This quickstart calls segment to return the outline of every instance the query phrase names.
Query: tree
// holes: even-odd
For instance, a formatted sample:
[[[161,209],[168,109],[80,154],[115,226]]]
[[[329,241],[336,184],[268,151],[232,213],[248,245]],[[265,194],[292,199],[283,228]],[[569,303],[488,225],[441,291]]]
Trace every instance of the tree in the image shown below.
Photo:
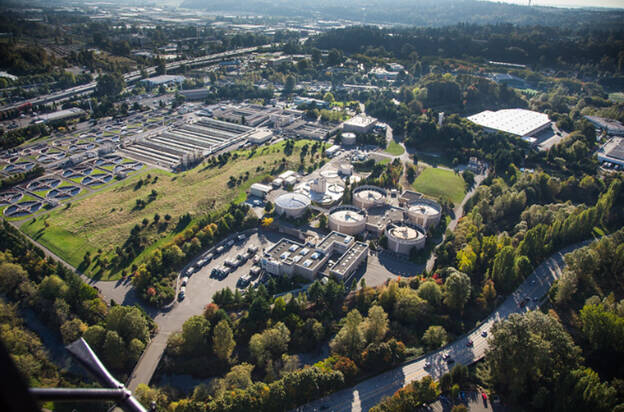
[[[369,311],[367,319],[363,322],[362,326],[364,337],[367,343],[378,343],[382,341],[387,332],[389,323],[388,316],[381,306],[375,305]]]
[[[116,331],[125,342],[128,343],[133,339],[138,339],[145,344],[149,338],[149,326],[146,319],[138,308],[129,306],[116,305],[110,310],[105,321],[107,329]]]
[[[443,295],[442,291],[440,287],[436,282],[432,281],[428,281],[421,283],[417,290],[418,295],[425,300],[434,307],[438,307],[442,301]]]
[[[82,336],[87,329],[87,325],[78,318],[74,318],[74,319],[67,321],[62,324],[60,329],[64,344],[69,344],[73,342]]]
[[[127,348],[123,340],[116,331],[108,330],[105,335],[104,341],[102,347],[102,356],[105,363],[110,368],[119,370],[124,368],[126,363]]]
[[[553,318],[538,311],[532,311],[522,315],[512,314],[504,322],[494,324],[489,341],[489,348],[486,353],[486,364],[489,368],[491,382],[496,391],[502,395],[508,397],[510,403],[519,403],[523,401],[540,410],[552,410],[554,395],[557,391],[558,385],[570,371],[578,367],[580,362],[580,350],[559,322]]]
[[[464,306],[469,300],[471,292],[471,285],[470,278],[464,273],[457,271],[453,271],[447,278],[445,282],[445,297],[444,301],[446,305],[455,310],[462,312]]]
[[[431,350],[436,349],[443,346],[447,343],[447,333],[445,329],[441,326],[432,326],[427,329],[423,335],[422,340],[427,346]]]
[[[117,97],[121,93],[125,86],[125,82],[121,74],[116,72],[104,74],[98,77],[95,93],[96,96],[104,97],[104,96],[113,98]]]
[[[186,321],[184,323],[182,329],[183,347],[185,351],[190,354],[197,354],[207,342],[208,335],[210,330],[210,323],[202,316],[196,315],[191,317]]]
[[[225,320],[221,320],[215,327],[213,333],[213,350],[218,358],[224,361],[228,361],[235,347],[236,343],[233,337],[233,333],[229,323]]]
[[[249,348],[253,358],[256,360],[257,364],[263,364],[268,360],[279,358],[287,349],[288,344],[290,341],[290,332],[283,322],[278,322],[273,328],[267,329],[260,333],[255,334],[250,338]]]
[[[45,298],[49,300],[54,300],[57,298],[65,296],[69,289],[66,283],[61,278],[56,275],[52,275],[50,276],[46,276],[41,282],[38,290],[40,295]]]
[[[242,363],[231,368],[224,378],[225,385],[227,390],[238,389],[245,389],[252,385],[251,373],[255,366],[247,363]]]
[[[505,246],[497,253],[492,266],[491,276],[495,283],[496,290],[497,290],[503,293],[508,293],[512,291],[516,283],[515,262],[515,252],[512,246]]]
[[[294,76],[290,75],[286,78],[286,79],[284,87],[284,92],[286,93],[290,93],[294,91],[296,84],[296,80]]]
[[[330,347],[333,353],[341,354],[352,359],[358,359],[361,349],[365,346],[365,341],[360,327],[363,320],[362,316],[357,309],[354,309],[348,313],[345,319],[344,325],[330,343]]]

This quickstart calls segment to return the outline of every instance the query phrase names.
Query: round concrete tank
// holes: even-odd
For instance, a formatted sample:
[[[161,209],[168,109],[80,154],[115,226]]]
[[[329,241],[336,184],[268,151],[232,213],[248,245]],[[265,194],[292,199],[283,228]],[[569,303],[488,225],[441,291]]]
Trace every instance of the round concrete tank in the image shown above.
[[[425,198],[409,203],[407,210],[407,213],[410,221],[421,226],[428,229],[429,228],[437,226],[441,218],[442,207],[436,202]]]
[[[300,193],[286,193],[279,196],[275,201],[276,213],[279,215],[283,215],[296,218],[302,216],[306,211],[312,202],[309,197]]]
[[[386,227],[385,232],[388,242],[388,250],[399,254],[408,255],[413,248],[420,249],[424,248],[426,240],[426,231],[422,226],[405,222],[400,223],[391,223]]]
[[[386,198],[387,194],[386,190],[376,186],[365,185],[357,187],[353,191],[353,204],[358,207],[364,209],[368,209],[373,207],[382,206],[386,205]]]
[[[328,222],[330,230],[350,235],[355,235],[361,233],[365,230],[367,217],[366,212],[356,207],[348,205],[342,205],[330,209]]]

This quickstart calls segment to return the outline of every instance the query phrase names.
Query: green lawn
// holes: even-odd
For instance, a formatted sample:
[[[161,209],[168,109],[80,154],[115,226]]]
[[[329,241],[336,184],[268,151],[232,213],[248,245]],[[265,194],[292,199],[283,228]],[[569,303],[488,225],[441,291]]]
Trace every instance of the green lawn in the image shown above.
[[[393,140],[387,145],[386,152],[394,156],[398,156],[402,155],[405,151],[405,149],[400,144]]]
[[[421,174],[417,177],[412,185],[415,190],[429,196],[436,198],[447,198],[457,205],[461,202],[465,194],[465,183],[462,177],[452,171],[445,169],[428,167],[423,170]]]
[[[609,100],[619,103],[624,103],[624,93],[622,92],[617,92],[615,93],[610,93],[608,97],[609,97]]]
[[[75,266],[79,265],[86,251],[103,250],[104,255],[112,256],[116,247],[122,245],[127,239],[133,226],[140,223],[145,218],[151,221],[155,213],[172,215],[172,222],[176,222],[180,216],[190,212],[193,217],[201,216],[220,208],[232,201],[242,201],[245,197],[245,190],[254,182],[260,180],[286,156],[289,168],[297,169],[299,163],[300,147],[314,142],[302,140],[295,143],[295,149],[289,157],[283,153],[284,142],[259,149],[250,157],[250,151],[239,151],[239,158],[221,167],[208,168],[202,165],[181,174],[174,174],[159,169],[143,170],[121,181],[107,185],[104,189],[75,200],[69,208],[58,208],[46,214],[48,227],[43,226],[42,216],[34,222],[28,222],[21,227],[23,231]],[[162,234],[155,230],[145,233],[149,245],[173,237],[172,229],[176,223],[172,223]],[[227,185],[230,176],[239,177],[249,171],[249,179],[240,186],[231,188]],[[144,208],[136,208],[136,199],[146,200],[153,189],[159,193],[154,201],[148,202]],[[117,278],[119,273],[100,273],[102,279]],[[321,159],[318,151],[316,155],[315,163]],[[310,157],[306,156],[306,164],[310,165]],[[144,184],[137,186],[138,180],[143,180]],[[156,175],[159,179],[153,184]],[[136,261],[143,259],[141,254]],[[149,173],[151,179],[145,179]]]

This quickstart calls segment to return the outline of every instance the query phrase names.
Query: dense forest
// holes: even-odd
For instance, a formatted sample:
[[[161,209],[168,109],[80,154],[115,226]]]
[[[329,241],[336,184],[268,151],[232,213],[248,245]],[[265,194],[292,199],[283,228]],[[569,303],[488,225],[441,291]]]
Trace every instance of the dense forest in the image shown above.
[[[314,17],[320,19],[346,19],[360,22],[375,23],[407,24],[417,26],[442,26],[460,23],[478,23],[482,24],[506,22],[524,25],[538,24],[550,26],[559,25],[590,25],[599,24],[604,27],[621,25],[622,13],[617,11],[571,10],[543,7],[529,7],[499,3],[470,0],[419,0],[417,8],[410,0],[352,0],[338,4],[331,0],[314,1],[310,0],[289,1],[285,0],[273,1],[259,0],[247,1],[199,0],[184,0],[182,7],[208,10],[230,14],[296,17]]]

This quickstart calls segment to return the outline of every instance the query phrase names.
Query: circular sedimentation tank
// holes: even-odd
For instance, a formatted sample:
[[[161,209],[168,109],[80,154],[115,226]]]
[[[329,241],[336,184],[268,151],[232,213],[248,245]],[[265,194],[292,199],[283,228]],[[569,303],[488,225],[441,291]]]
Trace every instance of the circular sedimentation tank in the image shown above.
[[[440,221],[442,209],[438,203],[434,201],[426,199],[419,199],[407,205],[407,213],[410,221],[425,228],[436,227]]]
[[[399,223],[392,223],[388,224],[385,230],[385,234],[388,240],[388,250],[400,254],[408,255],[413,248],[420,249],[424,248],[426,240],[426,231],[422,226],[406,222]]]
[[[354,206],[347,205],[343,205],[332,208],[329,213],[328,221],[330,230],[339,232],[350,235],[355,235],[361,233],[365,230],[367,218],[366,212],[361,209]]]
[[[382,188],[375,186],[367,185],[366,185],[355,188],[353,191],[353,204],[358,207],[362,209],[368,209],[373,207],[382,206],[386,205],[386,200],[387,192]]]
[[[279,196],[275,201],[276,213],[279,215],[284,215],[290,217],[299,217],[303,215],[309,207],[311,203],[311,199],[306,195],[299,193],[286,193]]]

